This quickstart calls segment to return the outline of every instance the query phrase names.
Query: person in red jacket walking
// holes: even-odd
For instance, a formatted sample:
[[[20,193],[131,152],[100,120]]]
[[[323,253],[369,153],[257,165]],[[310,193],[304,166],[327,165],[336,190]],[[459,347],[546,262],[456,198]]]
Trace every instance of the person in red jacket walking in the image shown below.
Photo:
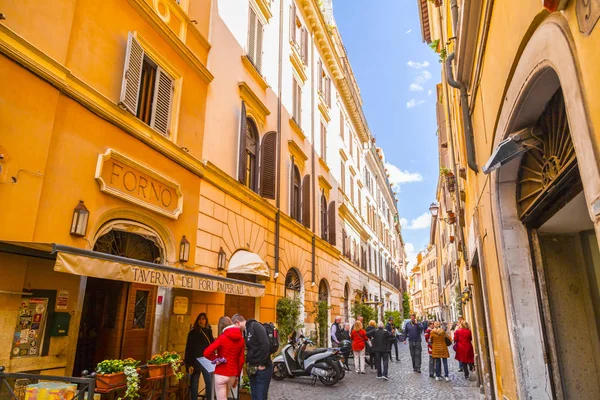
[[[429,357],[429,375],[430,379],[435,377],[434,368],[434,360],[432,356],[432,345],[430,342],[430,334],[434,327],[434,322],[430,321],[426,330],[424,334],[425,340],[427,344],[428,351]]]
[[[352,348],[354,356],[355,371],[356,373],[365,374],[365,353],[366,343],[368,340],[366,333],[361,322],[357,320],[354,325],[353,329],[350,335],[352,343]]]
[[[456,344],[456,352],[455,359],[460,362],[460,366],[464,373],[465,378],[469,378],[469,370],[473,371],[474,367],[474,351],[472,343],[472,334],[467,322],[463,320],[460,324],[460,328],[454,332],[454,341]]]
[[[239,377],[241,373],[244,363],[244,353],[245,345],[241,329],[234,325],[229,317],[221,317],[218,324],[219,328],[222,332],[214,342],[204,350],[204,357],[210,360],[217,360],[214,375],[214,379],[215,391],[217,400],[227,400],[229,391],[237,386]]]

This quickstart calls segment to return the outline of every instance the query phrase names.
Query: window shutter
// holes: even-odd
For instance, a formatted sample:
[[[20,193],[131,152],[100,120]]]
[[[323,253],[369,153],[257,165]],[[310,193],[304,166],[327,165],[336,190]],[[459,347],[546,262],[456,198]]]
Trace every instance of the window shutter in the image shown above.
[[[345,192],[345,165],[343,161],[341,163],[341,187],[343,192]]]
[[[295,206],[293,188],[294,175],[294,171],[295,157],[293,156],[292,155],[291,160],[289,166],[289,203],[290,207],[289,214],[294,220],[295,218]]]
[[[311,190],[311,180],[310,175],[307,174],[303,179],[302,188],[302,222],[305,227],[310,228],[310,212]]]
[[[257,49],[256,42],[256,32],[257,28],[256,25],[257,19],[254,11],[250,6],[249,10],[249,14],[248,37],[248,48],[247,52],[249,58],[256,67],[256,53],[257,55],[256,47]]]
[[[328,212],[328,223],[329,229],[328,233],[329,235],[328,239],[329,243],[335,246],[336,244],[336,224],[335,220],[336,214],[335,201],[331,201],[329,205]]]
[[[238,180],[244,185],[246,185],[246,136],[247,124],[246,109],[245,104],[242,100],[241,108],[240,123],[240,130],[239,134],[240,138],[239,143],[239,149],[238,172]]]
[[[120,97],[120,104],[124,106],[126,110],[136,115],[137,111],[142,68],[144,56],[144,50],[137,40],[134,38],[133,33],[130,32],[128,36],[127,48],[125,60],[122,87]]]
[[[275,199],[276,179],[276,166],[277,160],[276,156],[277,152],[277,132],[272,131],[265,134],[262,141],[261,150],[260,181],[260,193],[262,197],[270,199]]]
[[[331,107],[331,80],[328,76],[327,78],[326,76],[325,98],[326,102],[329,107]]]
[[[262,64],[262,52],[263,30],[263,26],[261,22],[257,20],[256,22],[257,28],[256,50],[256,62],[255,66],[259,72],[261,72]]]
[[[159,67],[158,67],[157,71],[152,113],[150,126],[159,132],[166,136],[169,136],[169,130],[171,111],[171,107],[174,88],[172,79]]]
[[[296,9],[295,4],[292,3],[290,7],[290,41],[294,43],[296,42]]]
[[[322,92],[323,90],[323,78],[322,76],[323,72],[322,67],[322,63],[320,59],[318,62],[318,92]]]
[[[345,125],[343,113],[340,110],[340,136],[341,136],[343,141],[345,141],[344,134],[344,125]]]
[[[302,44],[301,42],[302,61],[306,64],[308,64],[308,32],[306,28],[302,26],[301,36],[302,34],[301,38]]]

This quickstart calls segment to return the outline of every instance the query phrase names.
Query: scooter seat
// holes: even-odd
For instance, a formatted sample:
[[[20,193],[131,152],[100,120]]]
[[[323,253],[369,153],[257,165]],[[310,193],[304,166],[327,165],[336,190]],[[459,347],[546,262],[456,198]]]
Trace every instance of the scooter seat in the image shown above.
[[[326,348],[319,348],[312,351],[305,351],[303,354],[303,358],[306,359],[316,354],[324,353],[325,352],[329,350]]]

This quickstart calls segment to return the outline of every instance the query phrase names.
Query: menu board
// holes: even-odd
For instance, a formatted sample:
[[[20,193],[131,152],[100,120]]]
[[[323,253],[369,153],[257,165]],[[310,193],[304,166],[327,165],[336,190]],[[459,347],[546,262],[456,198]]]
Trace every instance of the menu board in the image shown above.
[[[11,357],[36,356],[41,356],[42,344],[46,322],[48,314],[48,298],[36,297],[23,297],[21,303],[12,345]]]

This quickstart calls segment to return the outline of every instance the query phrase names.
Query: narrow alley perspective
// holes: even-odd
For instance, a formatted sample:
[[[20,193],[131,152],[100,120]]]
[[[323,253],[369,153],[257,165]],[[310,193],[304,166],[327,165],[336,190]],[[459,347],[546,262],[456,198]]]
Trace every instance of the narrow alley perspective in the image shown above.
[[[596,64],[600,42],[600,0],[2,0],[0,12],[0,400],[373,400],[391,399],[600,400],[600,144],[600,78]]]

